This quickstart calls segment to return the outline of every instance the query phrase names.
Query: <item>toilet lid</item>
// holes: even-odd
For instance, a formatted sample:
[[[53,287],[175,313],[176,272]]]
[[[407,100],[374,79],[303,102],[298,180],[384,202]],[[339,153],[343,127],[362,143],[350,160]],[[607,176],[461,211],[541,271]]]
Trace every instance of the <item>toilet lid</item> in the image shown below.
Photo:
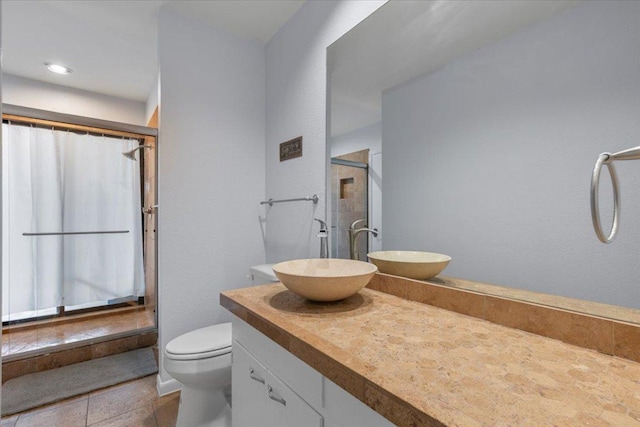
[[[189,360],[200,359],[217,356],[231,352],[232,340],[232,336],[231,323],[224,323],[198,329],[184,334],[173,339],[166,345],[165,350],[167,357],[178,360]]]

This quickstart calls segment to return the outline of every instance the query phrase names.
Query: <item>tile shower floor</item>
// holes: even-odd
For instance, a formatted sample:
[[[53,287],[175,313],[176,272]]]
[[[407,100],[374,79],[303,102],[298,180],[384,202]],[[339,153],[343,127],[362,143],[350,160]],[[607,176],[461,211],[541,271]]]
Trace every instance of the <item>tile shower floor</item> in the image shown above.
[[[159,398],[156,391],[156,375],[150,376],[86,394],[50,405],[4,418],[0,421],[0,427],[77,427],[93,426],[100,427],[174,427],[176,422],[180,393],[176,392]]]
[[[133,309],[117,310],[109,313],[103,312],[38,322],[27,326],[20,325],[3,328],[2,341],[2,357],[10,356],[22,353],[75,342],[154,326],[153,310]]]

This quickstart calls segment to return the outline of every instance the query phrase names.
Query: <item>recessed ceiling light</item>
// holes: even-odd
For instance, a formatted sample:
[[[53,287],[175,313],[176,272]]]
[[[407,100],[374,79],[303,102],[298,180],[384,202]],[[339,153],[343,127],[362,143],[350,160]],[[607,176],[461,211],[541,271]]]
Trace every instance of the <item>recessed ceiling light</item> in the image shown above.
[[[69,68],[58,64],[46,63],[45,64],[46,66],[49,71],[59,74],[66,75],[72,73],[72,70]]]

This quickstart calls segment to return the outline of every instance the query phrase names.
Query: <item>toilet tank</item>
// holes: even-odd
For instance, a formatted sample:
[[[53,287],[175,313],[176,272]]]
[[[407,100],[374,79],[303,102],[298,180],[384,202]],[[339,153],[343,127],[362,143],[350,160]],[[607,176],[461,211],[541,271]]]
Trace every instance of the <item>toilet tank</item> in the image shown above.
[[[250,266],[250,272],[253,286],[269,283],[280,281],[275,275],[272,269],[273,264],[264,264],[260,265]]]

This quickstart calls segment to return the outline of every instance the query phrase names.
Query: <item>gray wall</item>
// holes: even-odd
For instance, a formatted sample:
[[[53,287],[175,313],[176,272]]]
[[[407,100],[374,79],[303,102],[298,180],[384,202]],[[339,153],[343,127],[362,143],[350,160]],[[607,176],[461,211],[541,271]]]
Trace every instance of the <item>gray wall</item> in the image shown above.
[[[592,229],[589,207],[589,178],[598,153],[640,146],[640,2],[586,2],[555,17],[474,52],[437,71],[386,91],[383,95],[382,132],[385,173],[383,211],[384,249],[423,249],[452,255],[453,260],[444,274],[481,281],[633,307],[640,307],[640,161],[618,164],[623,206],[620,234],[611,246],[599,243]],[[601,204],[606,228],[610,223],[610,185],[605,171]]]
[[[331,138],[330,157],[340,156],[365,149],[369,149],[371,153],[376,153],[381,151],[381,123],[379,122],[352,131],[342,135],[336,136]]]
[[[161,100],[160,104],[158,229],[159,249],[158,269],[159,287],[159,348],[163,349],[171,339],[190,330],[230,320],[231,315],[219,305],[219,293],[224,290],[252,285],[248,275],[250,266],[263,263],[265,257],[258,217],[260,210],[259,201],[263,199],[265,104],[264,80],[265,74],[264,48],[261,44],[214,29],[198,21],[161,8],[159,15],[159,49]],[[171,378],[161,369],[159,381],[161,392],[166,392],[162,385]]]
[[[145,113],[145,103],[58,85],[6,74],[2,75],[3,103],[55,112],[95,118],[123,123],[128,123],[145,126],[148,122]]]
[[[317,205],[307,202],[284,203],[265,208],[264,212],[266,235],[266,261],[277,262],[289,259],[318,257],[320,244],[316,236],[320,226],[312,218],[326,219],[326,200],[329,195],[326,190],[327,149],[326,136],[326,47],[383,4],[386,0],[367,1],[307,1],[271,40],[266,47],[266,198],[282,199],[318,195],[320,199]],[[298,136],[303,136],[303,157],[280,162],[278,155],[278,144]]]

